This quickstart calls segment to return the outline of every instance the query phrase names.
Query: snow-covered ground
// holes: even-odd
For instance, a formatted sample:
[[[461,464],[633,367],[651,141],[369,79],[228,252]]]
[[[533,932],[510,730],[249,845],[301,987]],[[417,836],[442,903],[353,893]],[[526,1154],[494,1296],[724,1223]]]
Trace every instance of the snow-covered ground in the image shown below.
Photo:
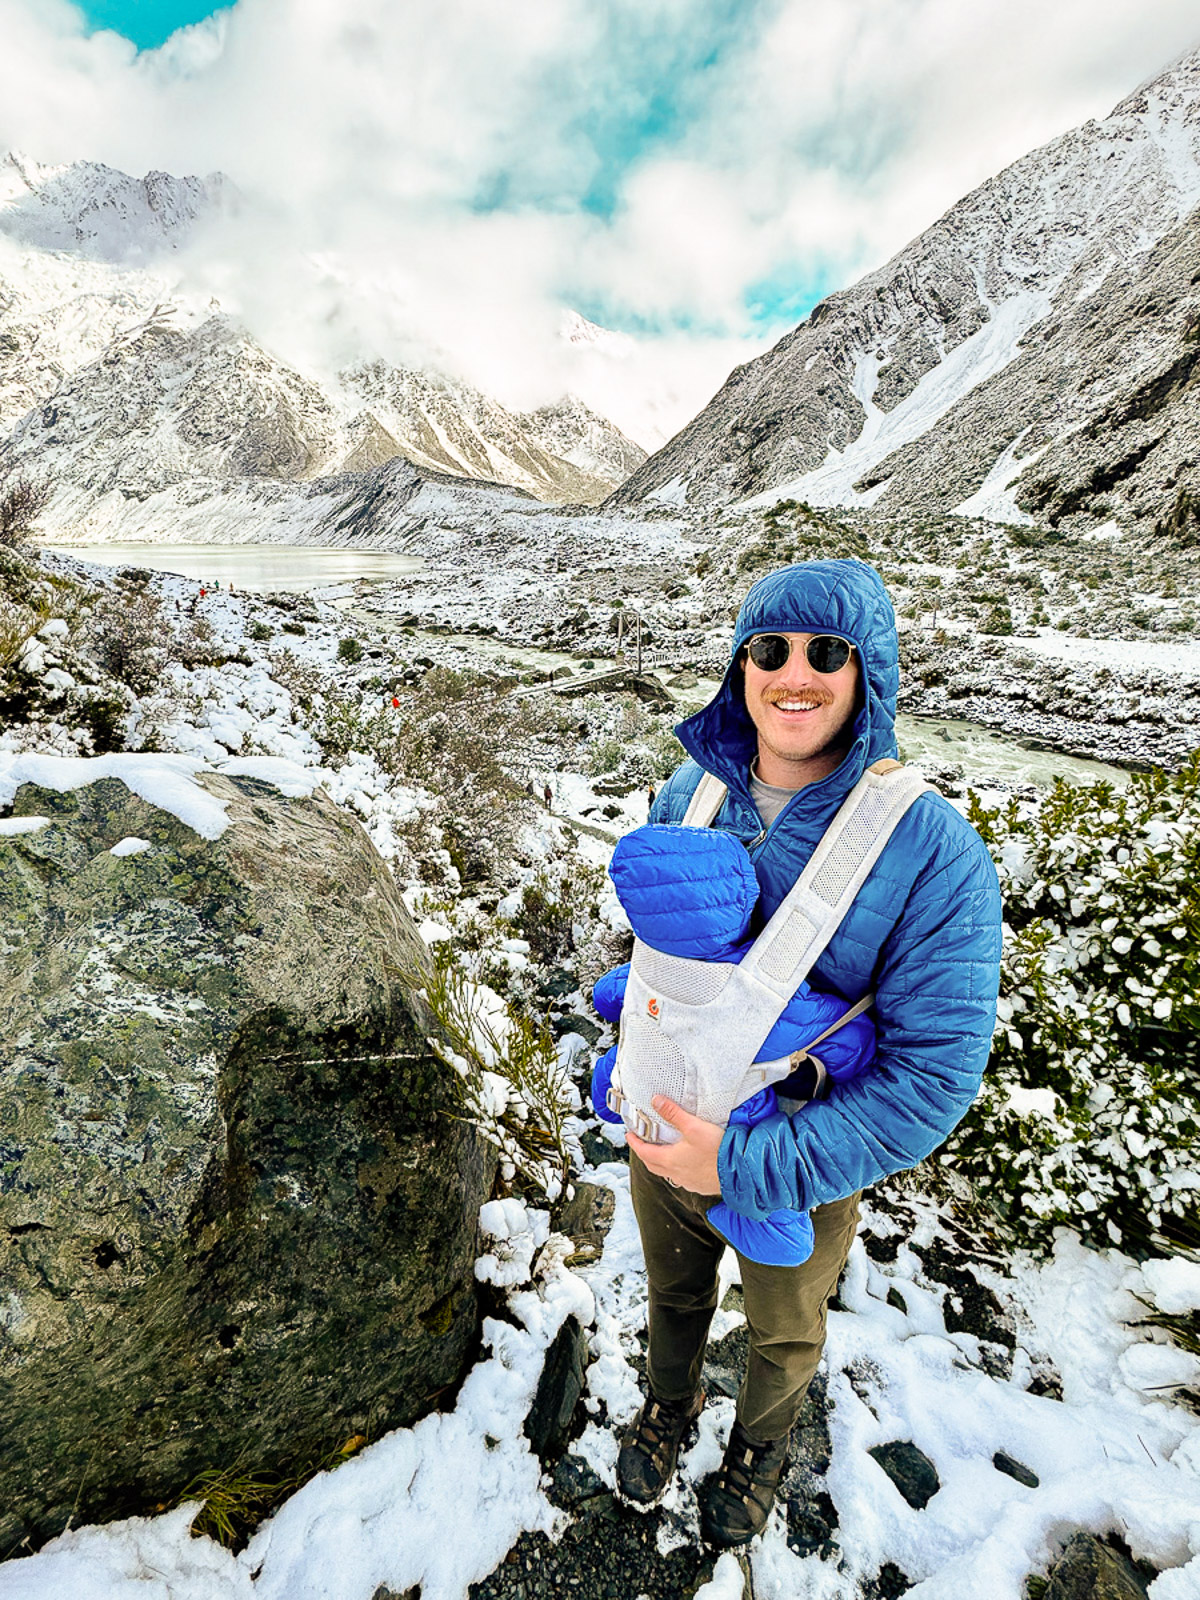
[[[839,1525],[837,1559],[793,1552],[781,1510],[750,1554],[755,1595],[773,1600],[852,1600],[886,1561],[908,1574],[916,1600],[1020,1600],[1025,1574],[1045,1569],[1072,1529],[1119,1533],[1136,1557],[1164,1570],[1150,1588],[1151,1600],[1195,1600],[1200,1594],[1200,1418],[1175,1396],[1200,1384],[1200,1362],[1153,1329],[1132,1327],[1149,1303],[1174,1314],[1200,1307],[1200,1268],[1179,1261],[1136,1264],[1114,1251],[1095,1254],[1064,1234],[1051,1261],[994,1262],[982,1275],[1008,1308],[1019,1334],[1010,1378],[990,1372],[973,1335],[946,1330],[947,1291],[924,1276],[920,1253],[939,1228],[933,1203],[890,1261],[880,1261],[857,1242],[830,1327],[828,1366],[832,1460],[826,1480]],[[561,1539],[571,1525],[522,1430],[549,1345],[569,1314],[590,1329],[589,1420],[574,1449],[611,1488],[618,1431],[639,1405],[636,1367],[647,1296],[624,1166],[615,1158],[581,1175],[615,1194],[615,1218],[599,1262],[575,1271],[564,1265],[571,1246],[550,1233],[547,1218],[514,1202],[484,1208],[492,1239],[478,1276],[506,1287],[508,1314],[485,1322],[483,1348],[452,1409],[387,1436],[295,1493],[237,1556],[188,1530],[197,1507],[65,1534],[34,1555],[0,1564],[0,1600],[373,1600],[380,1585],[399,1595],[419,1584],[422,1600],[465,1600],[469,1585],[492,1573],[524,1532]],[[217,638],[251,657],[177,673],[170,687],[188,713],[160,719],[159,738],[175,754],[75,760],[67,730],[49,733],[40,753],[25,748],[19,729],[0,734],[0,807],[21,780],[70,787],[105,770],[210,834],[222,826],[220,807],[191,781],[204,765],[253,774],[300,794],[318,783],[359,818],[387,861],[399,859],[397,829],[430,799],[395,782],[365,753],[329,766],[266,647],[249,645],[253,599],[227,593],[207,597],[205,615]],[[614,837],[645,819],[645,794],[602,797],[582,773],[546,770],[533,776],[553,791],[537,828],[545,852],[562,842],[564,821],[585,824],[577,849],[593,865],[605,862]],[[664,1507],[660,1546],[697,1541],[696,1485],[716,1466],[732,1416],[732,1400],[713,1398]],[[892,1440],[913,1441],[935,1465],[943,1487],[923,1511],[908,1506],[867,1451]],[[334,673],[344,616],[317,603],[318,620],[285,641],[297,660]],[[703,1600],[738,1600],[742,1570],[723,1557]],[[1017,1459],[1041,1481],[1028,1489],[993,1466],[996,1451]],[[1049,1365],[1061,1378],[1062,1399],[1029,1388]],[[195,584],[169,577],[160,584],[167,601],[193,597]],[[736,1307],[719,1312],[714,1336],[726,1335],[742,1321]],[[893,1226],[882,1211],[866,1224],[885,1238]]]
[[[1200,1591],[1200,1419],[1173,1399],[1174,1387],[1200,1377],[1200,1362],[1133,1325],[1149,1300],[1164,1309],[1200,1306],[1200,1268],[1176,1261],[1136,1265],[1116,1252],[1091,1253],[1065,1233],[1047,1263],[1019,1259],[990,1278],[1020,1328],[1011,1380],[984,1371],[977,1338],[945,1328],[944,1294],[921,1274],[920,1250],[939,1230],[938,1208],[929,1203],[922,1224],[888,1265],[877,1264],[858,1238],[830,1325],[827,1354],[831,1459],[826,1481],[839,1524],[840,1560],[792,1552],[781,1508],[750,1552],[754,1592],[762,1600],[849,1600],[888,1561],[913,1579],[912,1600],[959,1600],[968,1591],[990,1600],[1021,1600],[1025,1575],[1047,1567],[1072,1529],[1120,1533],[1135,1557],[1163,1570],[1150,1587],[1150,1600],[1193,1600]],[[188,1530],[197,1507],[65,1534],[31,1557],[0,1565],[2,1600],[373,1600],[380,1585],[399,1594],[419,1584],[422,1600],[460,1600],[498,1565],[524,1530],[561,1535],[569,1519],[549,1498],[550,1483],[522,1430],[549,1345],[569,1314],[589,1329],[592,1357],[584,1406],[607,1421],[589,1424],[573,1448],[611,1488],[618,1431],[640,1404],[632,1356],[645,1318],[645,1287],[625,1165],[614,1160],[582,1175],[615,1193],[615,1219],[598,1263],[573,1272],[564,1263],[572,1244],[549,1231],[546,1215],[512,1201],[484,1208],[493,1233],[479,1276],[493,1276],[498,1257],[519,1264],[507,1293],[508,1315],[484,1323],[484,1348],[453,1409],[387,1436],[297,1492],[237,1556]],[[733,1416],[733,1400],[713,1398],[663,1505],[667,1544],[697,1536],[696,1486],[716,1466]],[[942,1486],[922,1511],[907,1504],[868,1450],[897,1440],[912,1441],[933,1462]],[[741,1595],[738,1565],[727,1556],[701,1594],[711,1600]],[[1029,1392],[1030,1380],[1050,1362],[1062,1381],[1062,1399]],[[992,1465],[1001,1451],[1038,1477],[1028,1488]],[[723,1310],[713,1332],[723,1336],[741,1321],[738,1311]],[[867,1214],[866,1229],[892,1226]]]

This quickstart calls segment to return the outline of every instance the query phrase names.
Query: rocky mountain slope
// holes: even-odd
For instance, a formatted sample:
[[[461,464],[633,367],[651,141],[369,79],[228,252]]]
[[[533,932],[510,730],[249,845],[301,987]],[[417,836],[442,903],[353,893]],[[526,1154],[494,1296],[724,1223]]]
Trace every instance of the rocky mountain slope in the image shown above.
[[[341,374],[297,371],[188,286],[186,269],[168,257],[205,216],[232,205],[225,180],[176,179],[157,173],[139,181],[88,163],[50,169],[10,156],[0,166],[0,473],[16,471],[54,487],[43,531],[60,538],[145,536],[146,503],[167,489],[187,485],[187,507],[260,483],[303,485],[326,475],[373,469],[399,456],[438,476],[509,486],[551,503],[597,503],[646,457],[643,450],[573,397],[521,416],[465,383],[440,374],[367,361]]]
[[[1200,54],[1197,49],[1123,101],[1108,118],[1074,130],[1017,162],[964,199],[877,272],[829,298],[767,354],[737,370],[698,417],[616,491],[615,501],[704,505],[756,497],[793,497],[813,504],[956,507],[1008,519],[1144,522],[1169,515],[1182,488],[1196,485],[1200,430],[1195,379],[1200,351],[1198,216],[1200,201]]]

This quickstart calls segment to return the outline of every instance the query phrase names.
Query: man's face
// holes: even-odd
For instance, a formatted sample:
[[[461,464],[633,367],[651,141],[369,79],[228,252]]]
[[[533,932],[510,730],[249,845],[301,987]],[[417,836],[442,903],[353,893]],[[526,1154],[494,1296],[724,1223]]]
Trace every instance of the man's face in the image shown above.
[[[771,673],[757,667],[747,655],[743,657],[746,706],[757,730],[759,748],[758,775],[765,783],[795,789],[829,774],[838,766],[849,748],[856,706],[859,675],[857,651],[837,673],[818,673],[808,663],[804,649],[812,635],[807,633],[785,634],[792,647],[785,665]]]

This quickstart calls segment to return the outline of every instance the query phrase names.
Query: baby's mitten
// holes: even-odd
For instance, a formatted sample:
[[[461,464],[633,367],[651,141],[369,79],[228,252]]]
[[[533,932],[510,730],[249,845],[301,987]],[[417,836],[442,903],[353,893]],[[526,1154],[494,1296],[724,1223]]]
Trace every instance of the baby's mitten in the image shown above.
[[[807,1260],[814,1249],[814,1233],[809,1213],[785,1209],[776,1210],[764,1219],[751,1219],[736,1213],[722,1200],[710,1207],[706,1214],[710,1225],[744,1257],[760,1264],[778,1266],[797,1266]],[[730,1126],[752,1126],[778,1111],[778,1101],[775,1089],[768,1085],[733,1110],[730,1116]]]
[[[623,1005],[626,986],[630,971],[630,962],[625,962],[601,976],[595,983],[592,994],[592,1006],[605,1021],[615,1024],[619,1019]]]
[[[622,1117],[608,1107],[607,1095],[616,1061],[617,1049],[615,1045],[597,1059],[594,1066],[591,1084],[591,1097],[594,1110],[601,1119],[612,1124],[622,1124]]]

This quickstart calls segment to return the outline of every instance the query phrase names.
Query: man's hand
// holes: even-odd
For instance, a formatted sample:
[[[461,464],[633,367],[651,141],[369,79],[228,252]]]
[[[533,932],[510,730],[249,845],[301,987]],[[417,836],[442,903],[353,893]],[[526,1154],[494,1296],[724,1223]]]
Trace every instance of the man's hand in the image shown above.
[[[723,1127],[702,1120],[686,1111],[665,1096],[655,1096],[651,1104],[659,1118],[679,1130],[682,1136],[678,1142],[666,1144],[648,1142],[627,1131],[627,1142],[650,1171],[693,1193],[720,1196],[717,1155],[725,1131]]]

